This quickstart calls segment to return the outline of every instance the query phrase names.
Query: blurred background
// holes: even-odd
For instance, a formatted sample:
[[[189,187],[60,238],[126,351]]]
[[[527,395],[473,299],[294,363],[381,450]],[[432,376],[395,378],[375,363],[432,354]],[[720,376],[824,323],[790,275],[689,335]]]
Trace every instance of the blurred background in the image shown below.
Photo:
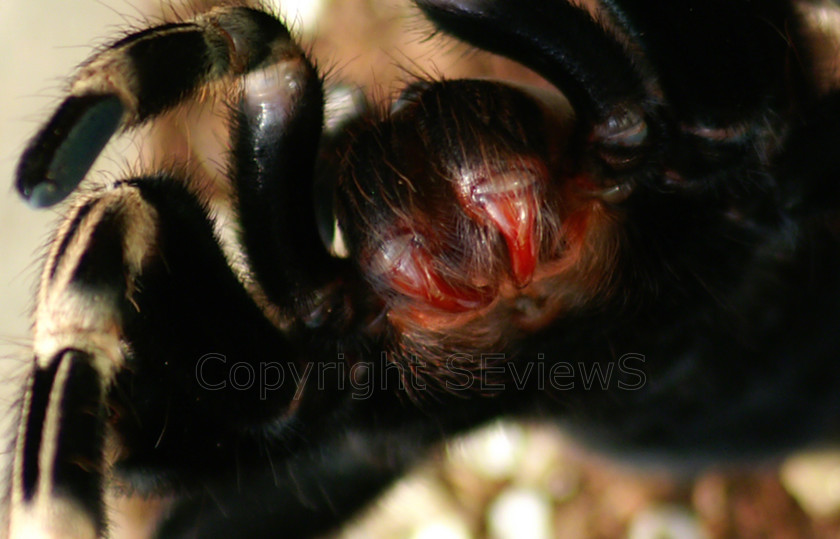
[[[826,451],[803,454],[781,461],[737,469],[713,469],[695,478],[678,477],[663,470],[638,470],[592,455],[552,427],[497,422],[439,449],[412,474],[342,533],[346,537],[466,538],[471,537],[526,538],[571,537],[689,538],[710,537],[840,537],[840,455]],[[172,16],[158,0],[4,0],[0,4],[0,358],[0,424],[8,434],[12,407],[27,363],[28,313],[50,227],[60,216],[56,210],[31,211],[12,190],[13,173],[20,151],[61,97],[69,74],[95,47],[121,35],[125,27],[143,27],[149,17]],[[501,73],[535,81],[533,76],[499,59],[480,54],[468,54],[465,48],[422,39],[429,27],[401,0],[302,0],[299,4],[285,2],[285,10],[332,78],[366,86],[377,99],[388,99],[409,76],[401,65],[416,73],[444,74],[454,77]],[[140,499],[121,502],[127,516],[114,531],[117,537],[143,537],[149,530],[142,523],[153,505]],[[116,146],[96,166],[112,175],[136,159],[133,144]],[[0,467],[8,469],[8,454],[3,452]]]

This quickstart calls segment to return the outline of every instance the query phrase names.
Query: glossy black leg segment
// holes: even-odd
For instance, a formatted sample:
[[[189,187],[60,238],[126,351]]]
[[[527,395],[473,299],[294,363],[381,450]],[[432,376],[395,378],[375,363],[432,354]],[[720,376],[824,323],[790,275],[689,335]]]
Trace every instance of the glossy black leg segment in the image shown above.
[[[242,7],[222,7],[200,15],[190,22],[157,26],[118,41],[92,58],[80,70],[71,86],[70,94],[48,123],[30,142],[17,171],[17,187],[22,196],[36,206],[49,206],[62,200],[80,183],[110,137],[121,128],[133,127],[193,96],[199,88],[226,75],[246,73],[261,66],[291,39],[287,30],[277,19],[261,11]]]
[[[417,4],[440,29],[481,48],[509,57],[537,71],[564,92],[578,115],[584,122],[601,123],[616,113],[616,109],[631,106],[639,106],[647,99],[647,92],[640,75],[621,44],[594,21],[588,12],[559,0],[416,0]]]
[[[323,93],[319,76],[302,52],[290,47],[276,63],[249,74],[243,79],[244,90],[236,108],[232,133],[231,174],[236,190],[241,236],[253,272],[270,299],[288,315],[308,317],[313,311],[312,293],[333,280],[335,262],[328,254],[318,233],[313,196],[313,171],[323,123]]]

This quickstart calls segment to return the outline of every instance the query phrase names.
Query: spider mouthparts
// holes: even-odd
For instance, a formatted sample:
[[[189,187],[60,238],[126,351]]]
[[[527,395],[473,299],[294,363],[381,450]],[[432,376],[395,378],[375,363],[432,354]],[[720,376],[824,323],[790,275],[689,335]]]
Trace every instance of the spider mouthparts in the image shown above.
[[[393,237],[385,243],[385,247],[376,255],[377,259],[374,264],[375,271],[387,279],[389,287],[408,297],[420,300],[432,308],[452,313],[464,312],[484,307],[492,301],[495,292],[486,287],[478,287],[465,284],[453,284],[439,270],[432,255],[420,243],[411,232]]]
[[[496,226],[505,241],[511,265],[510,272],[517,286],[523,287],[530,283],[532,277],[537,264],[538,251],[535,235],[535,226],[537,209],[533,197],[527,194],[515,193],[503,193],[495,195],[488,195],[480,197],[480,203],[489,220]]]
[[[538,261],[537,225],[539,210],[539,185],[547,175],[543,165],[536,161],[521,164],[508,170],[490,171],[480,174],[467,172],[460,175],[458,196],[466,212],[481,222],[489,224],[498,230],[506,245],[510,264],[510,273],[515,285],[521,288],[526,286],[530,283]]]

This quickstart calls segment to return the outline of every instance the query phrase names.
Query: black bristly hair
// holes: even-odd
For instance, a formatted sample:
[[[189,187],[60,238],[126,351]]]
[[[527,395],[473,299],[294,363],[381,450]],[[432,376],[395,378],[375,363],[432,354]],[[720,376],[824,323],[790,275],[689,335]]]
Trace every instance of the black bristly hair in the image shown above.
[[[103,491],[113,483],[174,500],[156,529],[159,537],[310,536],[326,533],[347,520],[439,441],[501,415],[561,421],[596,446],[692,464],[771,455],[836,435],[840,372],[840,250],[836,151],[840,95],[820,78],[807,29],[793,2],[782,0],[606,0],[583,6],[561,0],[415,0],[416,6],[443,32],[532,68],[555,87],[553,91],[493,80],[442,80],[411,84],[390,112],[362,105],[333,132],[325,131],[325,90],[317,68],[279,19],[262,9],[222,5],[186,21],[144,29],[103,49],[80,69],[65,100],[24,151],[16,187],[33,206],[50,206],[72,194],[112,135],[156,120],[171,108],[202,98],[208,85],[227,89],[207,95],[229,100],[228,200],[210,202],[194,190],[187,172],[149,171],[74,199],[46,262],[35,315],[32,375],[23,395],[11,480],[11,535],[100,536],[109,531]],[[575,368],[615,375],[604,391],[577,377]],[[234,215],[230,226],[217,219],[221,211]]]

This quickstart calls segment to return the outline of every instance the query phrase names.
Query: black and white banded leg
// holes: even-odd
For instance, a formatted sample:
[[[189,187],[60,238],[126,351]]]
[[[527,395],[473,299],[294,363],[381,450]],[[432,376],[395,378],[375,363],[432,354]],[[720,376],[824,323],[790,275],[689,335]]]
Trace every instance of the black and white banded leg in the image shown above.
[[[11,533],[19,538],[37,532],[53,536],[99,536],[107,530],[103,493],[113,465],[134,489],[190,486],[201,478],[236,473],[237,462],[270,458],[263,441],[307,412],[299,399],[304,388],[285,383],[265,395],[263,383],[246,388],[217,388],[232,364],[244,364],[256,371],[267,363],[303,370],[311,359],[290,343],[285,331],[317,332],[318,311],[332,278],[333,264],[317,236],[312,205],[298,202],[310,185],[322,121],[321,83],[316,71],[279,21],[265,12],[239,7],[217,8],[190,21],[154,27],[122,39],[92,58],[77,75],[68,97],[26,150],[18,172],[18,189],[36,207],[58,203],[76,187],[113,134],[134,127],[183,102],[200,98],[208,84],[227,88],[220,95],[232,102],[231,153],[240,241],[247,257],[231,260],[219,245],[212,217],[176,174],[163,173],[127,180],[79,199],[56,237],[43,274],[34,326],[33,371],[25,394],[14,458],[12,484]],[[289,454],[300,430],[282,441],[278,454]],[[302,329],[296,321],[303,316],[310,324]]]

